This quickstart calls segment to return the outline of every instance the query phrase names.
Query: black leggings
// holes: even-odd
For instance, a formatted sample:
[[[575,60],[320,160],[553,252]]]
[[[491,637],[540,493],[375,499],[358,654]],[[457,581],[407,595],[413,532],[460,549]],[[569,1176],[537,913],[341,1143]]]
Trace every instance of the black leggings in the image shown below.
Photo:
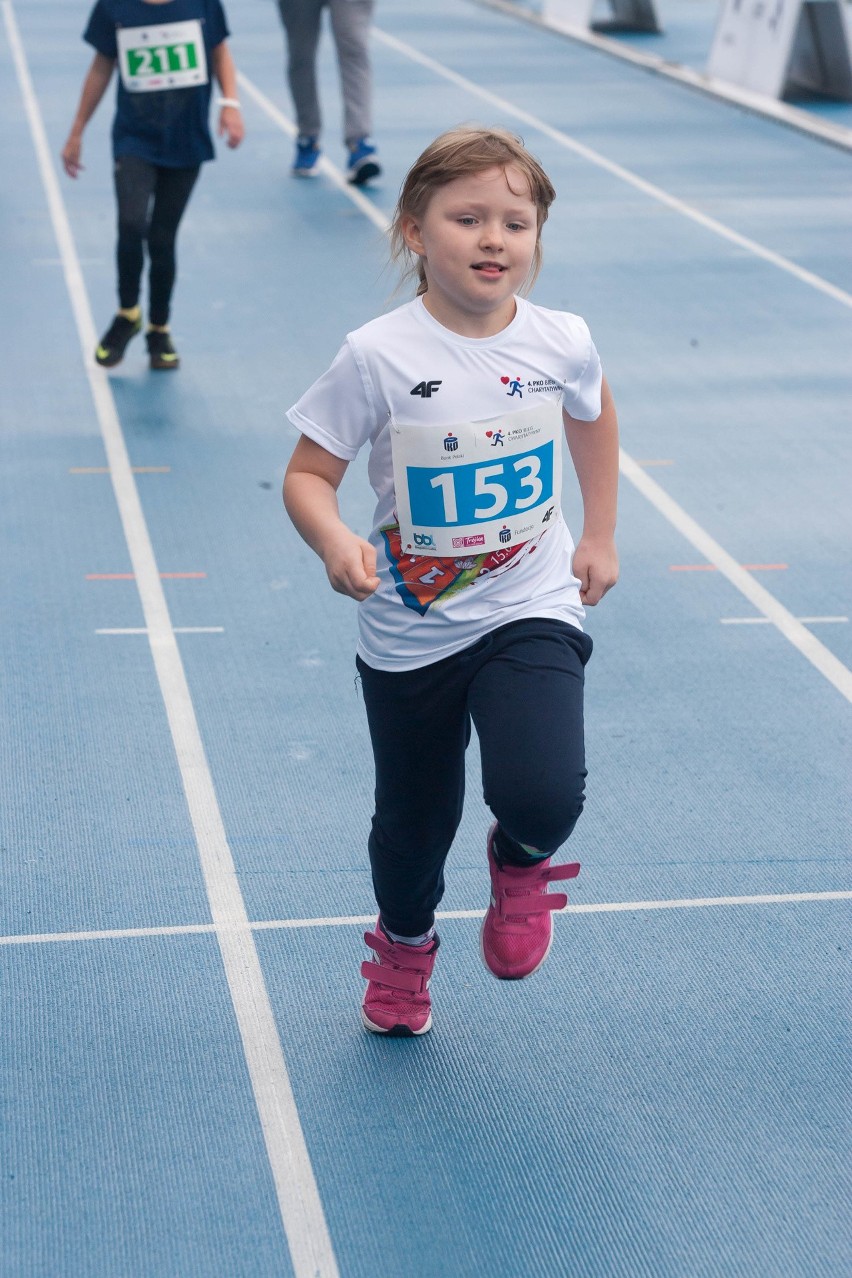
[[[169,318],[171,297],[176,275],[175,243],[178,227],[201,168],[172,168],[152,164],[134,155],[123,155],[116,160],[114,174],[118,211],[118,232],[117,255],[119,300],[121,309],[130,309],[138,304],[144,260],[144,245],[147,240],[150,263],[149,280],[149,321],[156,325],[167,325]]]
[[[444,660],[407,672],[380,672],[357,658],[376,766],[376,808],[368,845],[375,893],[384,925],[397,935],[414,936],[429,930],[444,889],[443,867],[462,815],[465,780],[464,757],[473,721],[480,744],[484,798],[499,823],[497,848],[500,859],[517,864],[535,864],[520,844],[551,854],[568,838],[583,808],[585,776],[583,717],[584,667],[591,654],[592,640],[574,627],[552,619],[530,619],[502,626],[469,648]]]

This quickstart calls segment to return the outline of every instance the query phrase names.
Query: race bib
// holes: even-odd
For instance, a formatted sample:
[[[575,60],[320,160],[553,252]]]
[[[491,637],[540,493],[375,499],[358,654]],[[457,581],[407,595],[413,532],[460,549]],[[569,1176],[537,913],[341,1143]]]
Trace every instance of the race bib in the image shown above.
[[[147,92],[201,85],[208,83],[207,62],[200,21],[194,19],[186,21],[147,27],[119,28],[117,35],[119,69],[123,85],[130,92]]]
[[[461,424],[448,428],[390,423],[397,510],[403,554],[451,557],[489,552],[528,541],[544,530],[559,508],[561,490],[562,414],[560,405],[552,402],[482,422]]]

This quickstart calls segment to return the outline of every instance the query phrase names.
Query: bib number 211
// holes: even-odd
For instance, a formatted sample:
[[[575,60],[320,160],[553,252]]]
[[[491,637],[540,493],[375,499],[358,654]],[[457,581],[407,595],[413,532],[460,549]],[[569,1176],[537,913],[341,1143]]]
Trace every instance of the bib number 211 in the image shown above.
[[[129,49],[127,55],[129,76],[140,77],[171,72],[194,70],[197,66],[197,57],[195,45],[182,43],[148,48],[144,47]]]

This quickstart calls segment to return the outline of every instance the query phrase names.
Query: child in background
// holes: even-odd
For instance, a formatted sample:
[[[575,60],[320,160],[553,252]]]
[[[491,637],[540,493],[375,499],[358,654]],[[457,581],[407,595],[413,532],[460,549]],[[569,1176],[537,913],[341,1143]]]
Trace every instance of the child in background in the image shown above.
[[[343,112],[343,132],[347,155],[347,181],[357,186],[363,185],[382,174],[376,148],[369,139],[372,128],[372,74],[369,43],[374,7],[374,0],[278,0],[279,13],[286,32],[288,82],[296,113],[298,133],[292,172],[298,178],[315,177],[319,171],[322,117],[317,84],[317,56],[324,10],[328,12],[338,65]]]
[[[552,942],[552,912],[568,903],[565,894],[548,892],[549,882],[575,877],[579,865],[553,866],[550,858],[572,832],[584,800],[583,680],[593,643],[583,631],[584,605],[595,605],[618,578],[615,530],[618,465],[617,416],[588,327],[574,314],[543,309],[524,299],[540,268],[542,227],[555,194],[547,175],[518,139],[504,130],[464,127],[442,134],[419,157],[404,182],[391,228],[394,257],[407,259],[418,280],[416,299],[349,334],[333,363],[287,414],[301,434],[285,475],[284,500],[293,524],[322,559],[332,587],[360,602],[357,658],[376,767],[375,813],[368,845],[379,918],[365,939],[375,957],[361,966],[368,983],[361,1014],[367,1030],[392,1035],[423,1035],[432,1025],[429,985],[439,943],[433,920],[444,889],[444,864],[462,815],[466,755],[472,720],[480,743],[484,797],[495,819],[485,841],[492,891],[481,933],[481,954],[488,969],[501,980],[526,978],[542,965]],[[370,445],[369,476],[378,500],[373,531],[365,541],[340,519],[336,492],[349,463],[366,443]],[[583,495],[584,525],[576,549],[559,509],[563,430]]]
[[[95,351],[95,360],[104,367],[119,365],[129,342],[143,327],[139,299],[145,244],[149,255],[149,323],[146,338],[151,369],[176,369],[180,362],[169,332],[170,303],[176,274],[175,244],[178,228],[203,162],[214,156],[208,121],[212,71],[222,90],[218,131],[234,149],[243,139],[243,126],[237,94],[235,69],[226,41],[229,32],[220,0],[96,0],[83,38],[97,50],[84,82],[79,107],[61,157],[66,173],[75,179],[81,170],[82,133],[103,97],[118,62],[119,77],[112,135],[118,218],[117,254],[119,310]]]

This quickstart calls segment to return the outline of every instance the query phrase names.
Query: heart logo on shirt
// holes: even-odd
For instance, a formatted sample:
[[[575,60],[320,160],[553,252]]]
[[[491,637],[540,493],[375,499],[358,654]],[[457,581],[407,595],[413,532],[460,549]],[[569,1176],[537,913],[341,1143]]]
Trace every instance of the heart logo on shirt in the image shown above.
[[[510,378],[507,376],[501,376],[500,380],[502,384],[509,384]]]

